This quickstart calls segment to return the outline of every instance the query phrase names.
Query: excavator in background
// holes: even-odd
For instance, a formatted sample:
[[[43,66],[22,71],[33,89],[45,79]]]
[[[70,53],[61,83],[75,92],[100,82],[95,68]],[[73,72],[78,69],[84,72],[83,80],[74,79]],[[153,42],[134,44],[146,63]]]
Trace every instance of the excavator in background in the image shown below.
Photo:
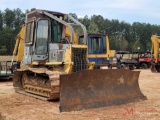
[[[20,68],[21,61],[22,61],[24,53],[24,43],[25,31],[26,27],[25,29],[25,24],[23,24],[20,31],[16,37],[16,41],[15,46],[13,52],[13,54],[11,62],[11,68],[10,69],[13,74],[13,71]],[[16,62],[14,65],[13,62],[15,56],[17,56],[16,58]]]
[[[160,36],[154,35],[152,35],[151,38],[152,44],[152,48],[151,53],[153,53],[153,58],[151,58],[151,71],[154,72],[160,72]]]
[[[117,66],[117,62],[116,51],[114,50],[110,50],[109,40],[108,35],[97,34],[89,33],[87,35],[88,54],[88,58],[90,62],[95,62],[94,68],[97,69],[99,69],[104,66],[108,66],[109,69],[112,69],[112,67],[116,67]],[[80,36],[79,38],[80,40],[78,41],[82,41],[82,37],[84,36]]]
[[[14,56],[18,52],[17,58],[18,57],[17,61],[20,63],[18,69],[13,70],[13,85],[16,92],[20,93],[34,97],[44,100],[60,100],[60,111],[72,111],[88,109],[122,104],[135,101],[141,99],[146,99],[139,87],[138,82],[140,71],[132,71],[125,69],[94,69],[94,63],[88,61],[87,35],[85,26],[71,16],[70,15],[58,12],[43,10],[36,10],[26,14],[26,19],[25,24],[19,34],[20,35],[16,42],[15,49],[17,52],[14,52]],[[83,32],[83,38],[81,43],[79,45],[79,40],[76,36],[74,30],[74,26],[78,26],[82,28]]]

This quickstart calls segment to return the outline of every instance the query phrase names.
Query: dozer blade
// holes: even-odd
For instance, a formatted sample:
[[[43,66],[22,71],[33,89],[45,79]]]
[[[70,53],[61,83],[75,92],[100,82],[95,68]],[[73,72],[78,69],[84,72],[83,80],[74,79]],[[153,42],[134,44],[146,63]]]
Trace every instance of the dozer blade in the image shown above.
[[[141,99],[145,100],[146,99],[147,99],[142,93],[139,87],[138,80],[140,72],[141,71],[133,71],[126,69],[112,69],[105,70],[100,69],[98,70],[86,70],[66,75],[61,75],[60,78],[60,111],[63,112],[75,111],[79,110],[83,110],[92,108],[105,107],[105,106],[118,105],[135,101]]]

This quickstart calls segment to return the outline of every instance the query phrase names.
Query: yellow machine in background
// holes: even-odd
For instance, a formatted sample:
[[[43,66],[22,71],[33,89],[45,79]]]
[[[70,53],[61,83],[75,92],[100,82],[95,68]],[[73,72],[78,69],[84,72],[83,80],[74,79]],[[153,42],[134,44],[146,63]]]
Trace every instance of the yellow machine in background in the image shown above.
[[[152,44],[152,48],[151,53],[153,53],[153,58],[151,58],[151,71],[154,72],[160,72],[160,36],[152,35],[151,38]]]
[[[110,50],[110,47],[108,35],[97,34],[93,34],[89,33],[88,35],[87,33],[87,37],[88,53],[88,57],[90,62],[95,62],[95,68],[99,68],[104,66],[108,66],[110,68],[114,67],[112,66],[117,66],[117,64],[116,51],[114,50]]]
[[[26,24],[22,25],[21,29],[17,36],[16,37],[16,41],[13,53],[13,55],[11,63],[11,68],[10,68],[12,73],[14,73],[12,72],[18,68],[20,68],[20,64],[23,58],[24,54],[24,45],[25,31],[26,27],[25,29],[25,25]],[[13,62],[15,55],[16,57],[16,64],[13,64]]]
[[[95,69],[99,69],[104,66],[108,66],[108,68],[112,69],[113,65],[115,67],[117,67],[117,61],[116,52],[115,50],[111,50],[110,47],[108,35],[103,34],[99,34],[87,33],[87,38],[86,43],[88,47],[88,58],[90,62],[94,62],[95,63],[94,68]],[[83,42],[83,38],[84,36],[82,35],[78,37],[75,31],[74,33],[74,44],[82,44]],[[68,27],[66,29],[66,34],[69,38],[70,37],[70,33]]]
[[[20,62],[22,61],[24,52],[24,44],[25,30],[25,25],[26,24],[22,25],[22,27],[19,33],[16,38],[16,42],[13,53],[13,56],[17,55],[17,61]]]
[[[124,69],[122,70],[103,70],[99,69],[93,70],[94,64],[93,62],[89,62],[88,57],[87,35],[85,26],[71,16],[67,14],[52,11],[40,10],[36,10],[31,12],[26,15],[26,21],[24,31],[22,26],[22,33],[19,40],[20,40],[19,45],[16,43],[15,50],[19,47],[18,52],[18,57],[20,61],[20,69],[14,70],[13,81],[13,85],[16,91],[16,92],[29,95],[40,99],[47,100],[55,100],[60,99],[60,111],[65,111],[82,110],[92,108],[102,107],[106,106],[123,104],[134,101],[137,99],[145,99],[145,97],[140,90],[138,83],[139,71],[132,71]],[[81,27],[83,31],[83,37],[81,37],[81,41],[75,33],[73,27],[75,25]],[[107,50],[106,58],[108,55],[112,55],[112,51]],[[20,44],[24,45],[24,47],[20,48]],[[65,22],[69,20],[73,22]]]

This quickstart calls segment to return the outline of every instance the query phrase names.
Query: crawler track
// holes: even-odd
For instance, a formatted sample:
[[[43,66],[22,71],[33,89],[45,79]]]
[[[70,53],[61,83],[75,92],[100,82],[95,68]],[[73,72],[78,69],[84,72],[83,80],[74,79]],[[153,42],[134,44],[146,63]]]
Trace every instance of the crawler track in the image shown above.
[[[38,99],[47,100],[55,100],[59,99],[60,95],[60,90],[59,77],[61,74],[65,74],[64,72],[56,71],[52,71],[45,68],[30,68],[30,69],[22,71],[15,71],[13,78],[13,85],[16,91],[16,92],[38,98]]]

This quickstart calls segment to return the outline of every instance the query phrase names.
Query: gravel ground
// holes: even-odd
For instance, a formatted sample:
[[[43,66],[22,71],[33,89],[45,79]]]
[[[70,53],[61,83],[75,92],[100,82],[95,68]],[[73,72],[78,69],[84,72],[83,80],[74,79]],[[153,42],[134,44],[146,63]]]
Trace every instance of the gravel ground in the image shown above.
[[[50,102],[44,101],[27,96],[21,94],[15,93],[12,85],[12,81],[1,81],[0,84],[0,120],[120,120],[153,120],[160,120],[160,73],[151,73],[150,70],[141,70],[139,81],[139,85],[141,90],[148,100],[136,102],[118,106],[105,107],[96,109],[84,110],[83,111],[65,112],[60,113],[59,110],[59,102]]]

